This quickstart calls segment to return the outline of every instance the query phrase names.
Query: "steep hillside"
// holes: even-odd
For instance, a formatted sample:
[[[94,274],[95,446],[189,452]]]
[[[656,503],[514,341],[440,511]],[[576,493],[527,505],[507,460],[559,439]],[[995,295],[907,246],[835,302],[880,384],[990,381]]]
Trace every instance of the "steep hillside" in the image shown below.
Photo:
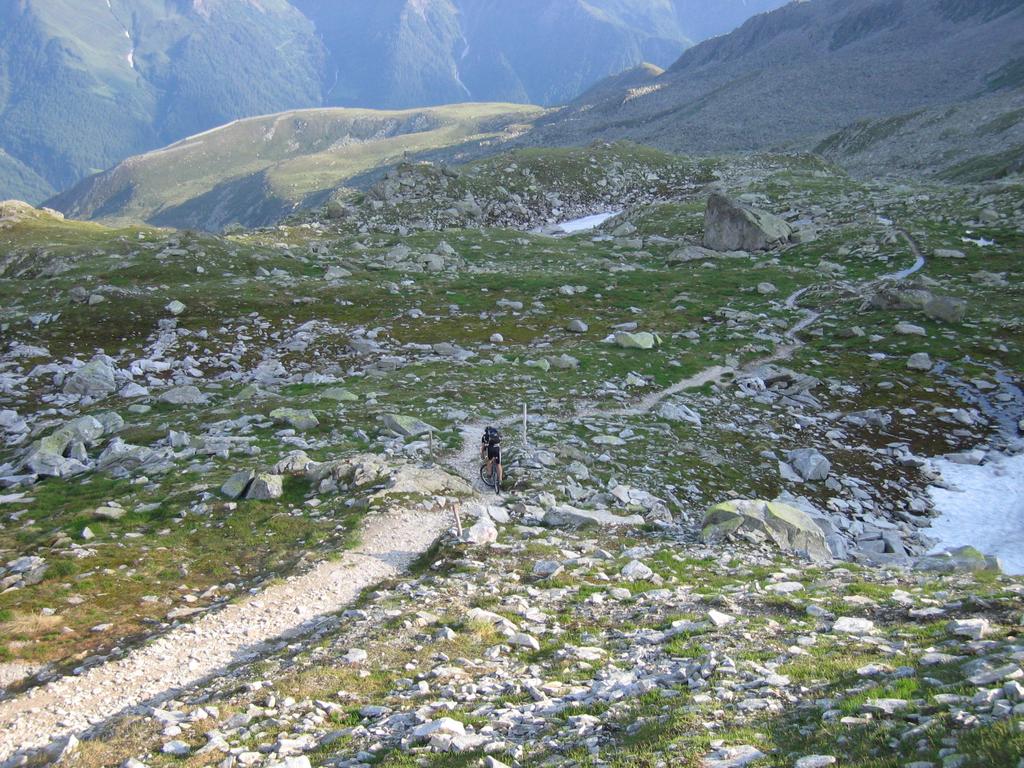
[[[285,0],[206,0],[112,0],[108,3],[79,0],[7,0],[0,9],[0,148],[45,180],[51,194],[130,155],[239,117],[319,103],[319,44],[308,21]],[[0,196],[21,193],[38,200],[38,189],[15,174],[0,175]]]
[[[818,140],[858,120],[905,114],[924,107],[967,101],[989,92],[1001,96],[1020,88],[1020,42],[1024,37],[1024,4],[1017,0],[986,0],[972,4],[945,0],[874,0],[851,3],[840,0],[814,0],[790,5],[752,19],[735,32],[691,48],[664,74],[642,87],[598,88],[547,119],[528,139],[536,144],[573,143],[624,137],[669,149],[703,153],[767,147]]]
[[[859,121],[827,137],[817,144],[815,151],[860,175],[869,176],[897,175],[914,172],[960,181],[981,181],[1001,178],[1024,171],[1024,88],[1009,92],[988,94],[978,98],[939,107],[925,108],[901,115]]]
[[[460,147],[467,152],[511,137],[540,112],[536,107],[496,104],[465,104],[427,109],[394,112],[350,109],[303,110],[243,120],[191,137],[161,150],[127,159],[108,172],[94,176],[50,201],[49,205],[78,219],[100,219],[110,222],[147,222],[159,225],[218,230],[233,224],[259,226],[273,223],[299,207],[320,204],[332,192],[356,176],[403,159],[404,155]]]

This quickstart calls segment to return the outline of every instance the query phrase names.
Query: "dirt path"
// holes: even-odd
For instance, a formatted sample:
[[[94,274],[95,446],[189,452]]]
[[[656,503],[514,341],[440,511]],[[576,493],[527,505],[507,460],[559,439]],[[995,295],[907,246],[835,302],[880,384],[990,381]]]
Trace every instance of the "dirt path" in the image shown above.
[[[732,367],[718,365],[709,367],[656,392],[650,393],[631,405],[613,408],[603,407],[591,401],[582,401],[573,412],[574,418],[602,417],[632,417],[649,413],[664,400],[681,392],[721,381],[726,376],[736,372]],[[460,450],[445,461],[445,465],[471,484],[476,491],[484,494],[492,492],[481,481],[479,475],[480,458],[479,453],[480,438],[487,425],[495,425],[504,430],[517,424],[520,416],[508,416],[498,421],[478,421],[462,425],[460,429],[462,444]],[[773,354],[756,362],[766,363],[787,359],[802,344],[795,340],[795,334],[817,321],[821,314],[808,310],[803,310],[806,316],[786,332],[786,337],[792,340],[793,344],[779,346]],[[785,306],[790,309],[795,309],[797,300],[809,289],[804,287],[787,298]]]
[[[734,369],[724,366],[712,366],[694,375],[681,380],[666,388],[647,395],[631,406],[610,410],[595,409],[594,411],[581,413],[577,415],[632,416],[637,416],[649,413],[666,398],[686,390],[699,388],[709,383],[718,382],[727,374],[733,373]]]
[[[315,628],[320,618],[348,606],[365,588],[398,575],[431,546],[452,522],[446,510],[400,510],[384,513],[367,520],[360,546],[334,561],[323,562],[308,572],[273,585],[260,593],[173,630],[122,659],[98,666],[77,677],[66,677],[0,704],[0,762],[18,750],[46,745],[53,738],[79,732],[118,713],[143,705],[150,706],[175,695],[178,691],[224,671],[229,665],[254,659],[267,651],[268,641],[299,636]]]

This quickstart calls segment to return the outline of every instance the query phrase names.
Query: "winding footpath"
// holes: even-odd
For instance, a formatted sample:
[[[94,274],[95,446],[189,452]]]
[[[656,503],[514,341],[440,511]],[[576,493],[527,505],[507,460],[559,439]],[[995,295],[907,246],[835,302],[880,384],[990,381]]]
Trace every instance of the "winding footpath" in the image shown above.
[[[298,637],[316,629],[326,617],[350,605],[364,589],[404,573],[416,558],[427,551],[452,523],[447,510],[402,509],[369,517],[362,533],[361,545],[336,560],[321,562],[310,571],[271,585],[256,595],[207,614],[197,620],[178,627],[124,657],[93,668],[78,676],[68,676],[0,703],[0,762],[20,750],[43,746],[55,739],[79,733],[120,713],[153,706],[204,680],[224,673],[232,665],[252,660],[268,652],[274,642]]]
[[[719,383],[727,376],[735,374],[735,370],[730,367],[717,365],[711,366],[668,387],[649,394],[631,405],[610,409],[589,401],[582,402],[572,412],[575,418],[600,417],[632,417],[645,415],[666,399],[687,390],[697,389],[711,383]],[[462,444],[460,451],[444,463],[472,485],[475,490],[484,494],[490,491],[479,478],[479,440],[486,426],[491,425],[506,428],[519,422],[518,415],[491,421],[477,421],[463,425],[460,429]],[[804,316],[784,332],[784,337],[791,343],[779,345],[772,354],[751,362],[750,366],[762,365],[789,359],[804,344],[796,336],[821,318],[821,312],[798,307],[799,300],[817,286],[809,285],[795,291],[786,298],[783,306],[790,310],[800,310]],[[916,261],[911,267],[896,273],[882,276],[880,280],[902,280],[918,272],[925,266],[926,260],[917,243],[905,229],[896,226],[895,231],[906,240]]]

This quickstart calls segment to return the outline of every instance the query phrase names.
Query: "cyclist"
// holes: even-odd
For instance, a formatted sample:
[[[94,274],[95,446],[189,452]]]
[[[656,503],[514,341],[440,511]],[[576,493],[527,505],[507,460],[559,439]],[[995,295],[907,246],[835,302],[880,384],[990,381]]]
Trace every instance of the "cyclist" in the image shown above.
[[[498,489],[502,488],[503,472],[501,457],[501,435],[499,430],[492,426],[487,426],[482,436],[480,452],[481,458],[486,460],[486,465],[485,476],[490,477],[493,465],[496,461],[497,466],[498,484]]]

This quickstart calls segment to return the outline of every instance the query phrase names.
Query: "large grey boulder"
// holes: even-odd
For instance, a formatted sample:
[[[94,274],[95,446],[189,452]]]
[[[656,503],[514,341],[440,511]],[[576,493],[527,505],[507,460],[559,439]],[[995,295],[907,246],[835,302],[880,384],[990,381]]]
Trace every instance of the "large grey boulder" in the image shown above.
[[[498,530],[491,518],[485,516],[480,519],[464,533],[464,541],[470,544],[479,546],[488,545],[496,542],[498,537]]]
[[[741,538],[758,542],[774,542],[782,551],[802,553],[814,562],[828,562],[833,558],[822,530],[808,514],[789,504],[759,500],[732,500],[709,508],[705,516],[701,540],[711,543],[734,538]]]
[[[715,192],[709,198],[705,213],[705,230],[703,243],[705,247],[717,251],[763,251],[788,242],[794,232],[789,224],[777,216],[739,204],[720,193]]]
[[[911,355],[908,359],[906,365],[909,370],[927,372],[932,369],[933,363],[928,353],[924,352],[919,352]]]
[[[102,422],[91,416],[84,416],[67,423],[52,433],[34,442],[21,466],[39,476],[58,477],[67,477],[85,472],[87,468],[81,459],[69,456],[73,447],[77,447],[80,453],[84,451],[84,446],[93,444],[108,431]]]
[[[962,322],[966,314],[968,306],[966,301],[948,296],[935,296],[924,305],[924,313],[932,319],[948,324],[957,324]]]
[[[542,521],[544,525],[551,527],[562,527],[575,528],[592,526],[605,527],[640,526],[645,524],[645,519],[640,515],[632,515],[624,516],[616,515],[606,510],[588,510],[580,509],[567,505],[560,505],[546,512]]]
[[[221,487],[221,493],[225,496],[231,499],[236,499],[241,498],[255,477],[255,473],[251,470],[243,470],[232,475]]]
[[[24,466],[29,471],[41,477],[49,477],[66,478],[86,472],[90,468],[77,459],[64,457],[58,454],[50,453],[37,453],[30,456]]]
[[[194,405],[206,403],[206,397],[198,388],[192,385],[184,385],[171,388],[160,395],[159,401],[173,405]]]
[[[625,349],[632,349],[649,350],[661,344],[661,339],[655,334],[644,332],[635,333],[620,331],[615,334],[614,339],[616,345]]]
[[[173,449],[165,448],[155,450],[145,446],[140,446],[127,443],[119,438],[114,438],[106,447],[97,459],[97,469],[102,471],[131,472],[141,469],[154,472],[166,469],[173,463],[174,456]]]
[[[400,436],[407,437],[415,437],[435,431],[433,427],[420,420],[413,417],[400,415],[388,414],[383,417],[383,424],[386,429]]]
[[[270,416],[277,424],[287,426],[299,431],[305,431],[314,429],[318,427],[320,423],[312,411],[307,409],[296,409],[284,407],[276,409],[271,412]]]
[[[250,484],[246,493],[245,498],[251,500],[271,500],[283,497],[283,486],[284,478],[280,475],[261,473],[256,475]]]
[[[99,356],[71,374],[65,382],[63,390],[67,394],[100,399],[112,394],[116,390],[115,377],[115,369],[110,359],[104,356]]]
[[[825,456],[815,449],[808,448],[790,451],[787,456],[789,464],[801,479],[807,481],[818,481],[827,479],[831,470],[831,464]]]
[[[998,573],[1002,572],[1000,561],[995,557],[985,555],[973,547],[964,546],[952,550],[920,557],[912,566],[917,570],[944,573],[982,572],[987,571]]]

